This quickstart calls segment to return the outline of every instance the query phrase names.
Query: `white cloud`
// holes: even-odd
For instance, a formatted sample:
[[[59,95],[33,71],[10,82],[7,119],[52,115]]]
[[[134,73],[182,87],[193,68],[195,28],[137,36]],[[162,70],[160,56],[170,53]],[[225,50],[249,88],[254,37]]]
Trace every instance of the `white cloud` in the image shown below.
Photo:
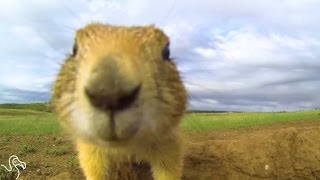
[[[318,92],[320,85],[320,79],[317,72],[320,67],[320,33],[319,14],[320,0],[268,0],[259,1],[243,0],[235,1],[227,0],[223,1],[213,0],[187,1],[178,0],[172,1],[122,0],[72,0],[68,1],[56,0],[49,1],[35,0],[24,1],[12,0],[1,1],[0,12],[0,60],[3,65],[0,68],[0,91],[5,97],[0,98],[0,102],[27,102],[45,100],[49,95],[49,86],[52,82],[59,68],[59,64],[71,50],[75,30],[90,22],[97,21],[119,25],[134,25],[155,24],[160,27],[170,36],[172,53],[175,58],[191,96],[190,108],[200,109],[260,111],[291,110],[320,107],[320,99]],[[38,93],[42,95],[38,97],[31,95]]]

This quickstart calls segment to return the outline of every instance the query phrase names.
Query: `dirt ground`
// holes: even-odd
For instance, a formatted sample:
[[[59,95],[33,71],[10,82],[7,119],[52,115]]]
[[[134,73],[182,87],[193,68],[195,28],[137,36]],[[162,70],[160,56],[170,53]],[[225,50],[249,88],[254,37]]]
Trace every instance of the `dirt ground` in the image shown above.
[[[265,126],[248,128],[207,132],[193,132],[185,133],[186,149],[185,165],[183,175],[183,180],[222,180],[226,179],[235,180],[266,179],[320,179],[320,120],[315,121],[301,121],[292,123],[276,124]],[[45,136],[5,136],[0,138],[0,163],[7,165],[11,153],[15,152],[19,159],[27,163],[27,168],[21,172],[20,179],[28,180],[41,179],[57,180],[61,179],[65,180],[70,179],[85,179],[79,167],[75,152],[72,144],[68,139],[63,136]]]

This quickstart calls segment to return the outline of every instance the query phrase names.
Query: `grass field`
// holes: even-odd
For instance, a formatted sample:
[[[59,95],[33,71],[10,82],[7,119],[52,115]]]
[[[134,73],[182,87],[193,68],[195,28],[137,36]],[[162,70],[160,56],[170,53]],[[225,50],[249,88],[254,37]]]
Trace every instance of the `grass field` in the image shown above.
[[[204,113],[196,114],[198,113],[192,114],[187,114],[182,126],[184,130],[197,130],[201,131],[208,130],[218,130],[230,128],[239,128],[257,126],[261,125],[265,125],[275,123],[281,123],[293,121],[304,120],[315,120],[320,119],[320,110],[309,110],[311,111],[287,112],[283,112],[261,113],[210,113],[206,114]]]
[[[55,119],[52,113],[37,111],[25,109],[0,109],[0,134],[35,134],[33,135],[42,134],[51,134],[60,132],[60,127],[58,123]]]
[[[182,125],[183,130],[188,131],[193,131],[218,130],[232,128],[236,128],[247,127],[270,124],[278,122],[285,122],[303,120],[311,120],[320,119],[320,110],[312,110],[310,111],[290,112],[268,113],[187,113]],[[59,133],[61,129],[53,114],[47,111],[35,110],[34,109],[41,109],[37,104],[37,108],[33,108],[29,105],[22,108],[12,109],[2,108],[0,107],[0,134],[32,134],[36,135],[43,134],[54,134]]]
[[[191,176],[187,179],[198,179],[190,175],[201,175],[208,177],[219,174],[223,171],[228,171],[233,168],[227,167],[220,169],[211,167],[221,167],[221,164],[229,164],[230,158],[234,158],[240,148],[246,147],[241,154],[240,161],[235,161],[237,166],[249,157],[248,153],[252,153],[252,147],[249,143],[262,141],[258,138],[274,132],[273,139],[269,140],[270,144],[264,148],[258,149],[258,151],[266,151],[267,155],[276,152],[272,147],[278,148],[278,144],[271,144],[278,141],[282,144],[294,144],[293,142],[287,143],[282,142],[291,138],[290,132],[295,129],[299,129],[305,133],[308,133],[308,141],[296,141],[305,143],[311,140],[318,139],[319,135],[320,119],[320,110],[309,110],[311,111],[267,113],[226,113],[222,112],[212,113],[187,113],[183,121],[182,126],[187,142],[186,147],[189,148],[190,157],[186,159],[186,172],[192,172],[185,177]],[[66,172],[72,179],[85,179],[80,168],[73,142],[63,134],[59,133],[63,130],[46,104],[24,105],[7,104],[0,106],[0,163],[6,164],[9,157],[13,154],[17,155],[27,164],[27,168],[20,174],[25,180],[38,179],[47,179]],[[0,180],[13,180],[18,175],[15,172],[9,173],[3,168],[0,167]],[[249,162],[244,162],[245,165],[255,163],[258,168],[261,159],[257,158]],[[316,152],[318,148],[306,143],[305,147],[315,148],[307,152]],[[200,144],[205,144],[205,147],[214,147],[215,151],[209,152],[210,148],[205,148]],[[254,126],[262,126],[256,128],[245,129],[245,134],[242,128]],[[309,153],[311,156],[305,159],[317,159],[312,153]],[[282,130],[286,132],[284,136],[275,136],[281,134]],[[233,145],[235,150],[230,153],[228,153]],[[220,156],[219,149],[223,152],[228,152]],[[287,158],[281,163],[290,162]],[[287,131],[284,127],[292,127]],[[320,144],[317,142],[311,142],[311,144]],[[254,139],[247,139],[249,135]],[[263,126],[262,125],[274,124],[269,126]],[[220,179],[226,179],[222,175]],[[61,177],[57,179],[69,179]],[[206,172],[202,168],[207,168]],[[262,160],[267,157],[261,157]],[[313,164],[309,162],[305,164]]]

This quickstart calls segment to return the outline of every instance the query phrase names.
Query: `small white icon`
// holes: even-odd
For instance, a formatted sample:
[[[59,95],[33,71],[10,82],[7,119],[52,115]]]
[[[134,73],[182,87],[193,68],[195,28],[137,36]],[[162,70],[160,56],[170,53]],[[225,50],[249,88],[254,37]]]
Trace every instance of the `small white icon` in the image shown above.
[[[22,169],[22,170],[26,169],[26,163],[19,160],[19,159],[16,155],[12,155],[12,157],[11,155],[8,161],[9,163],[9,168],[8,168],[2,164],[0,165],[2,166],[9,172],[10,172],[13,170],[12,166],[14,166],[14,169],[15,167],[18,173],[18,177],[17,175],[16,179],[20,178],[19,177],[20,173],[20,171],[18,167],[19,165]]]

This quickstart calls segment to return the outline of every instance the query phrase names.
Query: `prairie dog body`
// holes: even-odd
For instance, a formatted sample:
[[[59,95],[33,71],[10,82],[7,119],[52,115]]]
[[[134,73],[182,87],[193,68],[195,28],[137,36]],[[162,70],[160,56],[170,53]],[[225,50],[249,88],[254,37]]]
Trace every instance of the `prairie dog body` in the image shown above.
[[[132,163],[147,162],[151,166],[152,175],[155,180],[177,180],[181,178],[183,156],[182,141],[180,137],[179,125],[186,107],[186,92],[174,62],[170,58],[168,37],[160,30],[152,26],[141,26],[133,27],[115,26],[93,23],[77,31],[73,53],[65,61],[55,81],[52,101],[55,112],[60,122],[72,135],[77,147],[81,167],[87,179],[91,180],[132,179],[142,178],[132,172]]]

